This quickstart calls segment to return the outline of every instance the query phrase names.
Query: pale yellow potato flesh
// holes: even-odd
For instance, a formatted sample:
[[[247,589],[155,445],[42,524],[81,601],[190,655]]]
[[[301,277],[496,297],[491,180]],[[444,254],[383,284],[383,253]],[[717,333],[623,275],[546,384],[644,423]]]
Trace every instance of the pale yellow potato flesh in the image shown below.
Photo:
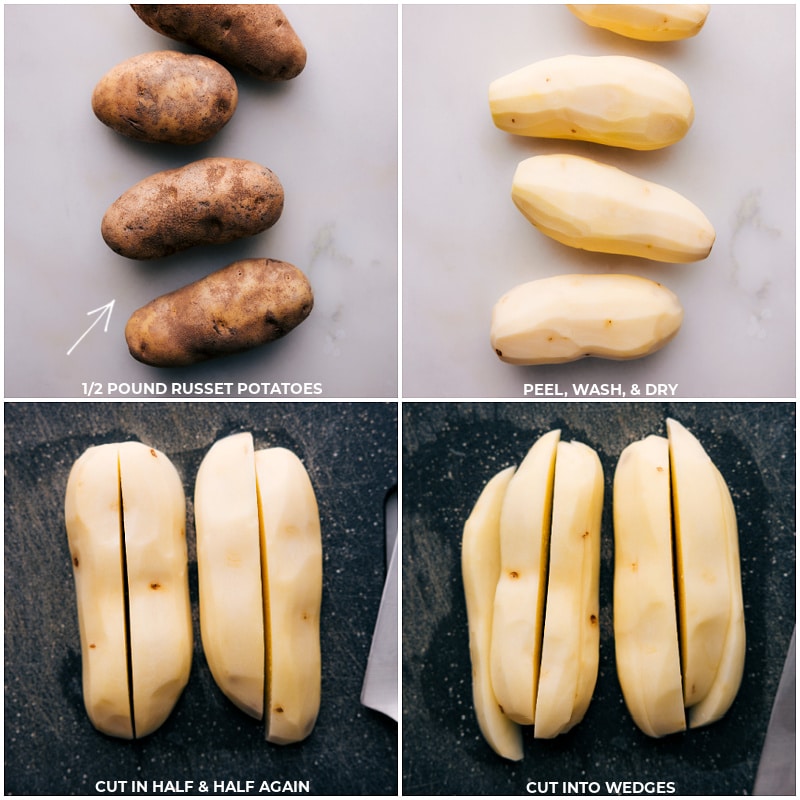
[[[494,613],[495,592],[501,570],[500,557],[500,518],[505,495],[515,470],[512,465],[493,476],[483,489],[464,526],[462,540],[461,564],[468,624],[471,665],[473,705],[482,735],[493,750],[502,757],[515,762],[523,758],[521,728],[504,713],[496,697],[491,676],[490,659]]]
[[[723,508],[724,524],[727,535],[727,558],[731,591],[730,606],[731,618],[727,632],[721,661],[715,677],[706,696],[689,709],[689,727],[695,728],[707,725],[721,718],[730,707],[738,692],[742,680],[746,649],[746,637],[737,523],[735,511],[729,489],[721,474],[717,471],[718,484]]]
[[[108,735],[129,739],[134,735],[128,687],[125,611],[125,580],[123,565],[118,450],[117,444],[105,444],[87,449],[73,465],[68,480],[65,499],[65,519],[75,584],[82,659],[82,689],[85,708],[94,727]]]
[[[493,308],[490,333],[491,345],[499,359],[507,363],[521,365],[564,363],[591,356],[616,360],[628,360],[646,356],[662,348],[677,335],[683,320],[683,309],[677,296],[662,284],[638,276],[608,273],[580,275],[566,274],[536,280],[515,287],[500,298]]]
[[[736,532],[731,532],[726,496],[722,493],[717,469],[696,437],[677,421],[668,418],[667,425],[670,452],[673,500],[680,639],[685,706],[690,707],[702,701],[710,693],[724,659],[728,634],[733,618],[732,600],[736,575],[732,574],[730,553],[731,541]]]
[[[321,691],[320,615],[322,592],[322,547],[320,521],[316,497],[309,477],[300,459],[288,449],[276,447],[257,451],[255,455],[255,469],[258,498],[264,594],[262,602],[266,621],[266,740],[279,745],[302,741],[312,732],[319,711]]]
[[[181,477],[166,455],[138,441],[90,447],[74,464],[66,490],[65,517],[75,579],[82,652],[84,701],[89,718],[99,731],[122,738],[143,738],[160,727],[172,711],[188,681],[191,667],[193,638],[188,581],[188,564],[185,531],[185,498]]]
[[[201,463],[195,483],[195,525],[196,529],[201,638],[206,659],[215,681],[224,694],[244,712],[258,719],[263,719],[265,683],[265,640],[259,524],[253,441],[251,433],[239,433],[219,440],[211,447]]]
[[[555,460],[560,431],[552,430],[540,437],[530,449],[506,488],[500,519],[500,567],[494,601],[491,646],[491,681],[497,701],[506,716],[519,724],[534,724],[542,637]]]
[[[683,81],[667,69],[651,61],[620,55],[587,56],[570,54],[547,59],[531,64],[492,82],[489,88],[489,107],[495,125],[503,131],[523,136],[585,141],[600,144],[644,151],[663,148],[683,139],[694,121],[694,108],[690,91]]]
[[[649,436],[627,446],[621,453],[615,472],[613,488],[614,556],[613,612],[616,668],[625,703],[636,725],[648,736],[660,737],[686,729],[683,698],[672,553],[671,486],[668,440],[659,436]]]
[[[556,456],[548,584],[534,730],[535,738],[552,738],[569,730],[583,718],[592,698],[598,672],[600,630],[599,615],[600,534],[604,489],[602,465],[595,451],[582,443],[560,441]]]
[[[675,41],[696,36],[704,26],[710,10],[710,5],[698,4],[568,4],[567,8],[577,17],[590,26],[604,29],[626,37],[644,41],[658,42]]]
[[[589,251],[639,257],[662,262],[687,263],[706,259],[715,241],[715,229],[702,211],[690,201],[672,189],[640,178],[615,167],[585,157],[568,154],[549,154],[530,157],[519,163],[512,181],[512,200],[524,216],[542,233],[565,245]]]
[[[140,739],[160,727],[170,714],[188,681],[191,667],[193,639],[188,580],[185,497],[181,478],[171,461],[162,453],[139,442],[126,442],[119,445],[119,470],[123,510],[127,575],[131,677],[135,736]]]

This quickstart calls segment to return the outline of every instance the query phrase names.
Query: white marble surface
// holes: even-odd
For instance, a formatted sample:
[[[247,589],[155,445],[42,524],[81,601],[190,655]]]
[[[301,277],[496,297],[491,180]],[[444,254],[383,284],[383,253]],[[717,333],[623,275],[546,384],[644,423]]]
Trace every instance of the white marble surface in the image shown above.
[[[240,94],[238,110],[226,128],[208,143],[186,149],[137,143],[115,134],[94,118],[89,100],[97,80],[115,64],[138,53],[160,49],[189,49],[150,30],[127,5],[5,5],[5,397],[85,397],[84,383],[107,390],[99,396],[134,397],[137,393],[107,395],[109,384],[166,383],[208,383],[258,384],[243,397],[298,397],[292,390],[266,395],[259,384],[319,383],[322,391],[312,397],[396,397],[398,352],[397,231],[397,90],[398,8],[394,5],[284,5],[285,12],[310,54],[303,74],[283,85],[268,85],[236,73]],[[122,331],[130,313],[148,301],[242,257],[271,257],[290,261],[307,273],[315,292],[315,309],[302,325],[281,341],[243,354],[180,370],[157,370],[137,363],[128,353]],[[269,167],[281,178],[286,194],[284,214],[274,227],[251,240],[190,251],[154,262],[135,262],[113,254],[100,237],[100,220],[113,199],[146,175],[214,154],[251,159]],[[86,313],[116,300],[107,334],[96,326],[67,357],[67,352],[95,319]]]
[[[795,5],[714,5],[703,31],[694,39],[668,44],[639,43],[584,25],[562,5],[420,5],[403,5],[403,268],[403,397],[524,397],[524,384],[556,384],[569,394],[573,383],[620,384],[629,397],[632,384],[677,384],[674,397],[795,397]],[[488,110],[487,87],[492,80],[536,60],[570,53],[631,55],[657,61],[686,80],[696,107],[696,121],[685,139],[665,150],[643,153],[591,145],[514,137],[495,128]],[[676,189],[701,207],[714,225],[718,236],[710,258],[694,264],[674,265],[588,253],[567,248],[544,237],[522,217],[510,200],[511,178],[518,162],[532,155],[553,152],[585,154]],[[598,271],[629,272],[660,280],[680,296],[686,318],[677,339],[649,358],[624,363],[594,359],[544,367],[514,367],[498,361],[488,342],[493,302],[516,284],[553,274]]]

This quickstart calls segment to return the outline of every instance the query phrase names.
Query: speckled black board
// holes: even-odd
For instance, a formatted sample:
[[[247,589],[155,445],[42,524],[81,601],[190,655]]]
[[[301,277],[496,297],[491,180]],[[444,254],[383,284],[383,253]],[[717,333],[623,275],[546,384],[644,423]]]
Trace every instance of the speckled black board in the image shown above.
[[[274,781],[309,781],[312,795],[397,794],[397,723],[360,705],[360,691],[384,580],[383,497],[397,479],[397,407],[396,403],[112,404],[8,404],[5,414],[5,794],[48,795],[95,795],[96,781],[193,781],[196,794],[200,781]],[[304,460],[317,493],[323,530],[322,701],[318,722],[310,738],[298,745],[278,747],[264,741],[263,725],[238,711],[218,690],[207,668],[200,644],[192,499],[195,476],[202,457],[217,438],[243,430],[253,431],[256,447],[286,445]],[[195,642],[191,678],[171,717],[157,732],[138,742],[117,741],[93,730],[82,703],[80,652],[72,572],[63,518],[64,491],[71,464],[89,445],[137,438],[166,452],[182,476],[187,497],[187,531]]]
[[[795,432],[794,403],[563,403],[403,404],[403,793],[409,795],[526,795],[529,780],[535,794],[568,794],[563,782],[585,782],[583,794],[607,794],[605,781],[673,781],[672,795],[743,795],[751,791],[773,700],[795,619]],[[473,711],[465,605],[460,570],[460,545],[463,525],[483,486],[500,468],[519,463],[538,436],[557,426],[566,440],[580,440],[598,450],[606,478],[601,571],[601,657],[596,691],[584,720],[570,732],[551,741],[535,740],[529,727],[524,730],[524,761],[509,763],[495,755],[481,737]],[[628,443],[652,433],[665,435],[665,418],[674,416],[697,436],[730,485],[739,523],[748,646],[742,687],[728,715],[712,726],[653,741],[639,732],[626,711],[616,677],[613,650],[611,594],[613,573],[611,482],[618,456]]]

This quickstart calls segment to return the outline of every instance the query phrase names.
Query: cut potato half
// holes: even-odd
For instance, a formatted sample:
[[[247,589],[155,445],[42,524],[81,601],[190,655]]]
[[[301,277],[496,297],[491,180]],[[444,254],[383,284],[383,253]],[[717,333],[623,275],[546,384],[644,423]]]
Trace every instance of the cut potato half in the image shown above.
[[[255,451],[251,433],[240,433],[220,440],[211,447],[200,466],[195,491],[195,508],[198,542],[198,563],[202,641],[211,672],[220,689],[242,710],[265,722],[265,738],[275,744],[289,744],[306,738],[314,727],[320,706],[321,678],[320,619],[322,584],[322,550],[319,510],[309,477],[300,459],[284,447]]]
[[[166,455],[137,441],[91,447],[75,463],[68,479],[65,502],[65,519],[75,579],[83,665],[83,695],[88,717],[99,731],[122,738],[142,738],[159,728],[171,713],[189,679],[193,643],[185,531],[185,499],[182,480]]]

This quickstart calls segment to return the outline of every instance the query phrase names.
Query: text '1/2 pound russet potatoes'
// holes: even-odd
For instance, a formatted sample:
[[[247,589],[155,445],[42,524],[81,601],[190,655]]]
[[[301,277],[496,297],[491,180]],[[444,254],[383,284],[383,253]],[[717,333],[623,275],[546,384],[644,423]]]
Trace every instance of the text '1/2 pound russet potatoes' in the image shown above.
[[[222,129],[234,115],[238,101],[238,90],[234,77],[222,66],[206,56],[168,51],[158,51],[135,56],[112,68],[97,84],[92,95],[92,109],[99,120],[120,134],[140,141],[190,145],[208,141]]]
[[[599,661],[599,598],[600,532],[603,502],[603,472],[597,453],[580,442],[560,442],[560,431],[554,430],[539,438],[516,471],[507,468],[486,485],[463,529],[462,570],[468,617],[475,711],[483,734],[497,754],[515,761],[523,757],[520,725],[533,725],[536,738],[551,738],[569,730],[582,720],[593,696]]]
[[[279,6],[267,4],[133,4],[132,8],[142,21],[161,34],[201,49],[229,66],[239,69],[261,80],[279,81],[293,79],[304,69],[306,62],[306,49]]]
[[[208,665],[219,688],[234,704],[249,715],[265,721],[265,739],[278,745],[304,740],[313,730],[319,709],[321,686],[320,618],[322,587],[322,549],[319,513],[313,488],[302,462],[289,450],[277,447],[255,451],[251,433],[239,433],[217,441],[202,460],[195,484],[195,514],[202,645]]]
[[[600,529],[603,503],[603,474],[597,454],[583,444],[559,442],[559,430],[541,436],[518,467],[505,468],[487,482],[465,524],[462,542],[462,570],[468,622],[475,712],[483,736],[497,754],[512,761],[523,758],[521,726],[533,724],[534,737],[549,737],[567,731],[583,718],[594,690],[598,670]],[[744,675],[745,635],[737,524],[727,484],[697,439],[676,420],[667,420],[668,438],[650,436],[623,449],[614,477],[613,504],[615,549],[614,628],[617,673],[626,705],[636,725],[650,737],[663,737],[688,728],[702,727],[719,719],[730,709]]]
[[[281,338],[305,320],[313,308],[313,292],[305,275],[293,265],[270,259],[244,259],[156,299],[134,312],[127,323],[125,334],[131,355],[140,362],[158,367],[183,366],[246,350]]]
[[[192,656],[192,634],[185,531],[185,498],[180,477],[166,455],[138,442],[92,446],[73,465],[66,488],[65,519],[74,575],[81,646],[83,699],[87,713],[94,727],[109,735],[129,739],[147,737],[167,719],[188,681]]]
[[[145,178],[122,194],[107,210],[102,220],[101,231],[104,241],[115,252],[128,258],[145,260],[164,257],[196,246],[227,243],[263,232],[276,223],[282,214],[284,202],[284,191],[278,177],[269,169],[251,161],[222,157],[209,157],[178,168],[162,171]]]

